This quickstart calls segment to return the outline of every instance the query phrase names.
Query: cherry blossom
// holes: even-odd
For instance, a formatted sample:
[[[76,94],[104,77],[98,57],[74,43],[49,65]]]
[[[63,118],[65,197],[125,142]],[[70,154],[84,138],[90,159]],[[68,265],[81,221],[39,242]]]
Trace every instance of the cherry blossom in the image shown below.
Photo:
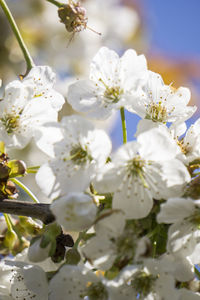
[[[89,117],[97,119],[106,119],[111,115],[112,111],[120,109],[122,107],[129,109],[130,100],[138,87],[139,78],[142,81],[144,74],[147,69],[146,60],[144,56],[142,55],[137,56],[136,52],[131,49],[127,50],[121,58],[113,51],[105,47],[102,47],[93,59],[90,68],[90,75],[89,80],[84,80],[76,82],[69,87],[67,99],[68,101],[76,111],[83,112]]]
[[[113,208],[121,209],[126,213],[126,217],[130,219],[135,218],[142,218],[148,215],[153,205],[153,199],[165,199],[170,197],[170,195],[182,195],[184,186],[190,181],[190,176],[185,166],[176,158],[177,154],[177,146],[175,142],[167,132],[160,131],[159,128],[155,128],[139,135],[137,141],[130,142],[122,146],[114,155],[111,163],[105,166],[102,173],[97,176],[96,183],[96,187],[99,192],[114,192],[113,201]]]
[[[44,193],[52,199],[66,194],[72,192],[82,192],[89,186],[90,182],[96,175],[97,170],[101,168],[106,162],[111,150],[111,143],[109,138],[106,133],[102,130],[94,128],[93,124],[79,116],[73,115],[74,116],[64,117],[61,122],[60,126],[63,136],[62,141],[55,143],[55,158],[49,161],[49,163],[42,165],[36,176],[37,183],[41,188]]]

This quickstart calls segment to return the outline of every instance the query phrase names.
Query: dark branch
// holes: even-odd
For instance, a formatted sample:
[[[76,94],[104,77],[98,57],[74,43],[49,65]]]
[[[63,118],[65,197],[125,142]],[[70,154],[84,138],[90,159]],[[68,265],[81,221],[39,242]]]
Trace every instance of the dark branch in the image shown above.
[[[4,199],[5,200],[0,200],[0,211],[1,213],[5,213],[17,215],[30,217],[35,218],[41,220],[44,224],[48,224],[54,221],[56,219],[55,218],[50,209],[50,204],[39,203],[37,204],[28,202],[12,200]]]

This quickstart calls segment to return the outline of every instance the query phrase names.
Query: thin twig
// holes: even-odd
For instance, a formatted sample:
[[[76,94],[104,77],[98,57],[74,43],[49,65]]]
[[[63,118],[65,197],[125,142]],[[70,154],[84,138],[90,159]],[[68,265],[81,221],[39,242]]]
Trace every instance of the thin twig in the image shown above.
[[[38,203],[34,203],[22,201],[11,200],[7,199],[2,199],[4,200],[0,200],[0,211],[1,213],[5,213],[17,215],[30,217],[35,218],[41,220],[44,224],[48,224],[54,221],[55,217],[52,213],[50,209],[50,204]]]

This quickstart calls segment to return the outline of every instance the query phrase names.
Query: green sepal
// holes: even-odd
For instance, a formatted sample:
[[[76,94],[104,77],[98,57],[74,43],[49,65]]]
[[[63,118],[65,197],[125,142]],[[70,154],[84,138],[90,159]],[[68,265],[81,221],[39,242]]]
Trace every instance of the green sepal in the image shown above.
[[[55,242],[56,238],[61,232],[61,228],[57,223],[54,223],[50,224],[45,227],[45,231],[42,237],[42,239],[40,245],[41,248],[46,248],[49,243],[51,243]]]
[[[81,258],[81,257],[77,249],[73,248],[71,249],[69,249],[66,254],[66,264],[72,265],[76,265],[80,262]]]
[[[48,253],[49,258],[50,257],[53,256],[56,250],[57,245],[56,240],[57,239],[55,239],[51,241],[51,247]]]

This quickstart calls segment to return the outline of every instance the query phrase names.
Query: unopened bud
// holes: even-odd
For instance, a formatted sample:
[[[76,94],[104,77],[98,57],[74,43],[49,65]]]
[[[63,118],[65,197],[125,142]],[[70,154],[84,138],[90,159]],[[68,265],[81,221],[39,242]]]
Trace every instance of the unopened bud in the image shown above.
[[[11,250],[12,250],[18,238],[17,235],[14,230],[7,230],[6,234],[5,235],[4,242],[3,242],[5,247]]]
[[[35,262],[39,262],[44,261],[47,257],[48,259],[49,253],[49,249],[50,251],[51,244],[47,245],[47,247],[43,248],[40,246],[41,240],[41,238],[40,238],[36,240],[29,246],[28,253],[28,257],[30,261]]]
[[[20,216],[19,218],[19,222],[20,224],[25,230],[28,234],[32,235],[36,235],[40,233],[42,228],[41,226],[32,220],[32,218],[28,217]]]

